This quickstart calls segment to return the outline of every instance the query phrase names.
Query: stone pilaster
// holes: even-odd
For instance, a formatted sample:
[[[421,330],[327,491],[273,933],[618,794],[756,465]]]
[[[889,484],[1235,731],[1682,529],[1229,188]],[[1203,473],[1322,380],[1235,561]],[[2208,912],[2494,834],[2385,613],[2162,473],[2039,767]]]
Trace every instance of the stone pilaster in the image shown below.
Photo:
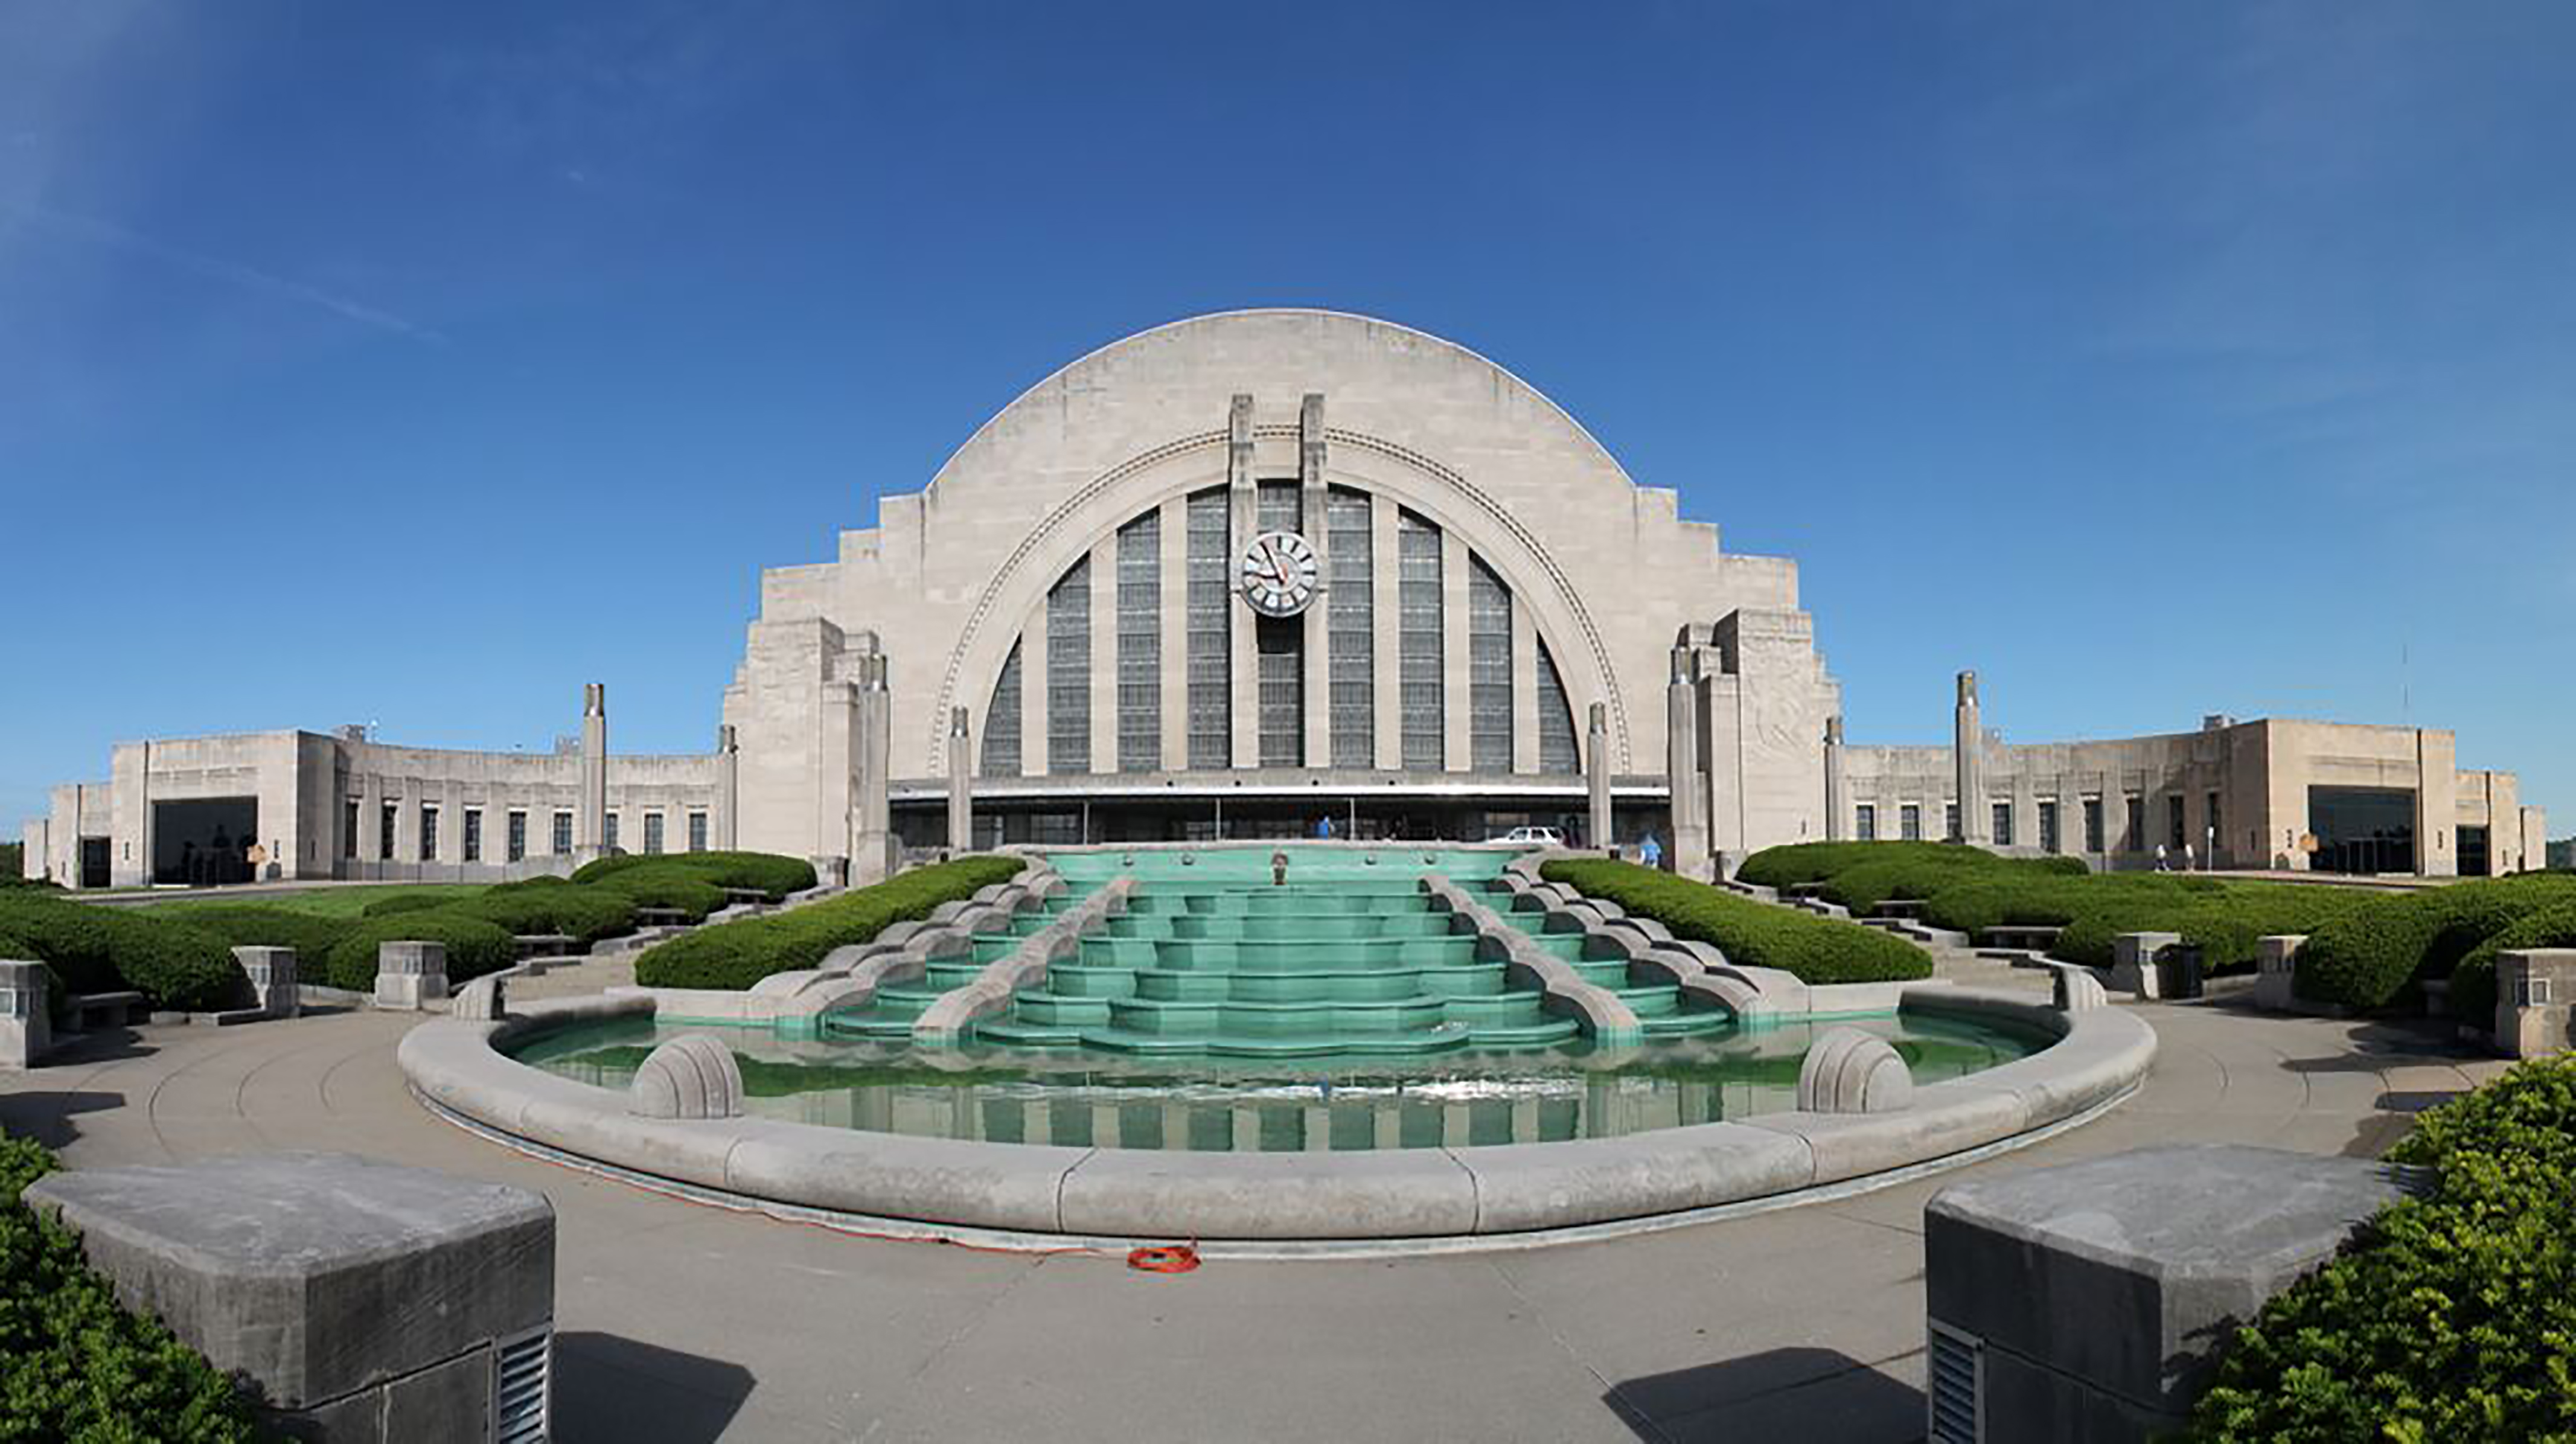
[[[1324,396],[1310,392],[1303,397],[1300,416],[1299,478],[1301,494],[1301,532],[1317,556],[1319,590],[1314,602],[1302,616],[1303,638],[1305,763],[1310,767],[1331,766],[1330,640],[1328,587],[1331,574],[1328,545]]]
[[[1851,829],[1851,810],[1845,771],[1844,719],[1837,714],[1827,718],[1824,742],[1824,762],[1826,795],[1825,838],[1829,841],[1845,840]]]
[[[580,809],[576,821],[576,857],[586,861],[604,855],[607,805],[607,731],[603,683],[585,684],[581,742]]]
[[[1611,766],[1606,704],[1598,701],[1589,704],[1587,730],[1584,747],[1588,800],[1587,845],[1598,848],[1610,847],[1615,841],[1611,786]]]
[[[1986,795],[1985,745],[1975,671],[1957,673],[1954,724],[1954,759],[1958,804],[1960,841],[1979,843],[1991,842],[1990,803]]]
[[[973,849],[969,715],[967,707],[952,708],[948,737],[948,780],[947,815],[949,846],[952,852],[964,852]]]
[[[874,634],[861,634],[864,643],[852,679],[855,707],[851,740],[853,747],[850,815],[850,884],[855,888],[882,881],[896,872],[899,860],[890,817],[890,768],[892,713],[886,656],[877,649]]]
[[[740,753],[736,728],[731,723],[719,726],[716,765],[716,798],[713,845],[720,850],[732,850],[737,848],[739,803],[739,767]]]
[[[1698,715],[1696,653],[1687,627],[1671,652],[1671,669],[1667,689],[1667,762],[1671,833],[1666,851],[1673,871],[1684,876],[1707,878],[1709,851],[1707,820],[1703,810],[1706,783],[1699,768],[1701,721]]]
[[[1225,565],[1230,642],[1230,766],[1255,767],[1259,758],[1257,619],[1250,607],[1240,602],[1239,557],[1257,531],[1257,499],[1254,466],[1254,406],[1250,394],[1235,394],[1230,406],[1228,455],[1229,533]]]

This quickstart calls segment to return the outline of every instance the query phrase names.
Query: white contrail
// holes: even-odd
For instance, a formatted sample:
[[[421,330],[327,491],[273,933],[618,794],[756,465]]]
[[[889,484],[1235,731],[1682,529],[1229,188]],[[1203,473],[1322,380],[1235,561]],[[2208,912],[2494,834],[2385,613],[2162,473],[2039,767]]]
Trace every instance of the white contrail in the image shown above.
[[[0,202],[0,208],[52,229],[133,254],[142,255],[229,285],[323,308],[347,320],[431,344],[446,344],[444,335],[399,316],[243,264],[173,246],[112,223],[35,204]]]

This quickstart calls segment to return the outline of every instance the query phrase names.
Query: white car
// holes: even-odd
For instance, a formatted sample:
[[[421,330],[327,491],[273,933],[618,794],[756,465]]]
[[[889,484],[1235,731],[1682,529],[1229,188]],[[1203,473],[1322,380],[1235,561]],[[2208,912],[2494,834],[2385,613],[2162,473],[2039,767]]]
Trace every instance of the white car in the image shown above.
[[[1494,842],[1535,846],[1560,847],[1564,845],[1563,837],[1557,829],[1541,826],[1521,826],[1488,840]]]

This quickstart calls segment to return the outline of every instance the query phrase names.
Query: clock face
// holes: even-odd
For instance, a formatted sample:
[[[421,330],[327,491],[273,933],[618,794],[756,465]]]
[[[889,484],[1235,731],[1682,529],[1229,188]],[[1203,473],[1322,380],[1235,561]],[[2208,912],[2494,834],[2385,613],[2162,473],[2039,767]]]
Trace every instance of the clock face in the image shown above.
[[[1246,601],[1256,612],[1273,617],[1295,616],[1309,606],[1317,591],[1319,564],[1313,548],[1300,534],[1288,531],[1271,531],[1258,534],[1244,550],[1240,565],[1240,589]]]

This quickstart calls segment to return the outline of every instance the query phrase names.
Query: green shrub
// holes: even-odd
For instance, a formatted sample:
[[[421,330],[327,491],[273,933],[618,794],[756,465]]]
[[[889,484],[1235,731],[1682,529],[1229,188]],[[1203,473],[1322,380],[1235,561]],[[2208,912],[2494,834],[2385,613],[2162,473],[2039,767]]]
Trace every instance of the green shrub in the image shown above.
[[[632,929],[637,900],[609,884],[597,887],[567,886],[487,892],[441,909],[443,914],[476,918],[496,925],[513,934],[565,934],[586,943]]]
[[[2433,1188],[2382,1211],[2324,1268],[2274,1297],[2221,1359],[2213,1386],[2195,1408],[2190,1436],[2203,1441],[2478,1440],[2566,1439],[2576,1434],[2576,1054],[2527,1062],[2465,1097],[2431,1111],[2389,1156],[2433,1169]]]
[[[884,882],[782,913],[719,924],[669,941],[646,951],[637,962],[637,982],[650,986],[744,990],[773,973],[816,967],[835,947],[866,942],[895,922],[924,917],[940,903],[969,896],[983,886],[1011,879],[1026,863],[1008,856],[970,855],[904,872]]]
[[[88,1267],[76,1234],[19,1203],[19,1190],[56,1166],[50,1154],[31,1140],[0,1138],[0,1402],[0,1438],[162,1441],[248,1441],[257,1437],[249,1407],[224,1377],[153,1318],[127,1313],[117,1302],[111,1285]]]
[[[1739,965],[1777,968],[1816,984],[1918,979],[1931,975],[1930,957],[1915,945],[1877,930],[1752,900],[1719,888],[1627,863],[1602,860],[1562,860],[1544,864],[1541,875],[1666,925],[1676,937],[1710,942]]]
[[[1944,865],[1978,866],[1998,861],[1994,854],[1962,844],[1913,841],[1877,841],[1869,842],[1818,842],[1784,845],[1761,850],[1746,859],[1737,872],[1738,881],[1777,888],[1827,880],[1862,864],[1900,861]]]
[[[186,1011],[205,1011],[245,1005],[251,997],[248,980],[221,940],[211,933],[188,925],[177,915],[130,908],[121,909],[17,890],[0,894],[0,931],[5,931],[50,966],[69,992],[92,993],[131,989],[143,993],[154,1007]]]
[[[2497,1003],[2497,959],[2502,951],[2576,947],[2576,898],[2554,902],[2527,913],[2497,933],[2488,937],[2460,961],[2451,975],[2450,1003],[2455,1014],[2463,1021],[2481,1029],[2492,1029]]]
[[[2396,1000],[2422,978],[2447,976],[2465,955],[2524,916],[2556,902],[2576,900],[2576,882],[2546,874],[2524,874],[2510,877],[2462,882],[2438,888],[2373,896],[2367,903],[2317,928],[2297,960],[2295,988],[2301,997],[2363,1008],[2378,1008]]]
[[[447,976],[452,986],[510,966],[515,958],[511,933],[489,921],[439,910],[360,920],[330,949],[320,977],[311,980],[345,990],[366,991],[374,988],[380,945],[391,941],[426,941],[442,943],[446,949]]]
[[[297,950],[300,966],[310,959],[314,967],[356,923],[352,919],[247,903],[184,904],[170,908],[167,915],[216,938],[227,947],[249,945],[289,947]]]
[[[659,870],[697,878],[718,888],[757,888],[774,900],[816,886],[816,876],[810,861],[776,854],[739,851],[705,851],[656,854],[620,854],[586,863],[571,876],[576,884],[594,883],[639,870]]]

